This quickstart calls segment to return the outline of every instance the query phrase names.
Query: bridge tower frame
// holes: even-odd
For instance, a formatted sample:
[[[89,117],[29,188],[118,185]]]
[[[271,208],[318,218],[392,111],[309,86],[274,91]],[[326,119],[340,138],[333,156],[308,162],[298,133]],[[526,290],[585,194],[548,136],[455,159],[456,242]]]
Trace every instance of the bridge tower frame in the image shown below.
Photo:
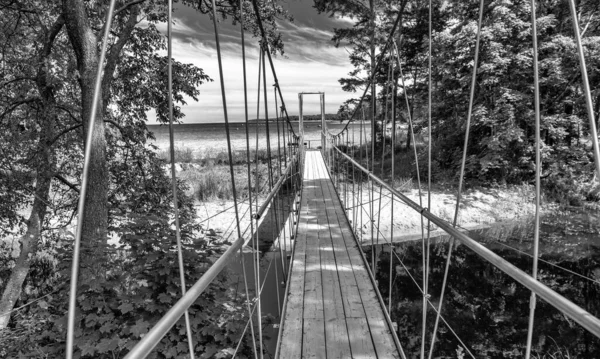
[[[327,125],[325,119],[325,92],[298,92],[299,104],[299,132],[301,148],[301,159],[303,164],[305,149],[304,134],[303,105],[303,101],[304,95],[319,95],[320,99],[321,121],[321,150],[324,157],[327,152]]]

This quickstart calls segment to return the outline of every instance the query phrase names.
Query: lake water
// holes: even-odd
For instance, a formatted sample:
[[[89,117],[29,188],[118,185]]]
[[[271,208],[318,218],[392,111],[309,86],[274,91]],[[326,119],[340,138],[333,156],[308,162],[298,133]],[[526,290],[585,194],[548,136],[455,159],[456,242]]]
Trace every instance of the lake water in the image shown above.
[[[174,140],[176,148],[191,148],[196,156],[204,156],[227,149],[225,124],[221,123],[209,123],[207,124],[182,124],[174,125]],[[246,123],[230,123],[230,134],[233,150],[237,151],[246,150]],[[267,128],[265,122],[253,122],[249,126],[250,149],[255,148],[257,136],[259,141],[258,148],[266,148]],[[305,141],[309,141],[311,147],[320,146],[321,122],[304,122]],[[169,145],[169,130],[167,125],[152,125],[148,128],[156,136],[155,144],[162,149],[167,149]],[[272,148],[277,148],[277,124],[270,121],[269,126],[270,139]],[[327,125],[330,132],[336,134],[344,128],[345,124],[337,122],[328,121]],[[280,142],[283,142],[283,137],[287,132],[287,125],[284,132],[284,124],[282,120],[279,128]],[[299,122],[292,122],[294,133],[299,134]],[[357,137],[360,124],[352,124],[349,128],[355,128]],[[368,136],[371,131],[366,131]]]

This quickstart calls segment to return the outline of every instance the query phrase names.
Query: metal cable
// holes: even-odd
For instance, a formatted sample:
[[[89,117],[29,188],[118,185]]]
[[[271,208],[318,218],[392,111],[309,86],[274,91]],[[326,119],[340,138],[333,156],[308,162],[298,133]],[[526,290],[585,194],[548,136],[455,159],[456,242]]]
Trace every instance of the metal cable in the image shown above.
[[[590,127],[590,135],[593,146],[593,151],[595,162],[596,175],[600,178],[600,150],[593,106],[593,102],[591,96],[591,91],[588,78],[586,62],[580,35],[579,24],[576,6],[574,0],[569,0],[569,3],[572,16],[572,21],[574,29],[574,35],[576,42],[582,77],[582,81],[586,103],[586,108],[588,115]]]
[[[535,144],[536,168],[535,172],[536,190],[535,207],[534,232],[533,260],[532,273],[532,277],[537,281],[538,268],[539,246],[540,222],[540,211],[541,189],[540,177],[541,167],[541,162],[540,149],[541,145],[540,132],[540,105],[538,55],[537,28],[536,21],[536,13],[535,0],[531,0],[531,16],[532,28],[533,50],[534,93],[535,119]],[[535,310],[536,304],[536,295],[532,290],[530,300],[530,307],[528,323],[528,331],[526,345],[526,359],[531,358],[531,353],[534,325]]]
[[[259,249],[258,227],[254,236],[254,252],[255,256],[253,262],[255,278],[255,288],[260,288],[260,260]],[[259,344],[259,355],[260,359],[263,359],[263,348],[264,350],[262,334],[262,317],[261,308],[262,304],[260,292],[256,290],[255,294],[258,302],[257,321]],[[259,55],[257,89],[257,103],[256,107],[257,115],[257,120],[260,119],[260,98],[261,80],[263,56]],[[256,152],[255,181],[257,184],[259,179],[258,156],[258,150]],[[255,148],[259,149],[259,127],[257,124],[256,129],[256,141]],[[255,213],[258,211],[258,193],[255,193],[256,202]],[[258,226],[258,219],[256,219],[257,228]]]
[[[168,95],[169,117],[169,136],[171,171],[172,193],[172,198],[174,210],[176,237],[177,251],[180,282],[182,296],[186,295],[185,269],[183,259],[183,253],[181,237],[181,232],[179,216],[178,191],[175,164],[175,149],[174,140],[173,117],[173,88],[172,84],[173,80],[172,71],[172,15],[173,11],[172,4],[172,0],[168,0],[168,22],[167,27],[168,49],[168,61],[167,65],[168,73]],[[191,329],[189,313],[187,308],[184,313],[187,339],[188,339],[188,346],[191,359],[195,359],[193,336]]]
[[[247,169],[248,195],[250,222],[250,230],[251,236],[254,232],[253,218],[252,211],[252,190],[251,175],[249,126],[248,103],[247,76],[246,60],[245,41],[244,23],[243,0],[240,0],[240,27],[242,51],[243,82],[244,94],[244,111],[246,127],[245,128],[246,141]],[[249,321],[251,328],[252,342],[252,346],[255,359],[259,357],[258,354],[256,344],[256,339],[253,322],[253,314],[254,310],[250,311],[250,298],[248,290],[247,276],[246,271],[243,252],[240,248],[240,255],[242,258],[242,262],[246,295],[247,301],[247,305],[249,312]],[[246,330],[245,328],[241,338],[245,335]],[[252,260],[253,266],[255,265],[254,260]],[[256,183],[256,187],[258,187],[259,183]],[[239,342],[236,351],[239,347]]]
[[[77,288],[83,224],[85,222],[84,213],[89,177],[89,170],[91,158],[91,152],[94,126],[98,109],[98,102],[101,90],[103,69],[108,45],[108,39],[112,25],[113,16],[115,5],[115,0],[111,0],[108,8],[106,21],[101,50],[99,58],[93,97],[92,106],[85,145],[84,161],[80,194],[78,205],[78,218],[74,243],[73,257],[71,274],[67,330],[66,349],[66,359],[73,359],[73,354],[76,308]]]
[[[396,106],[395,102],[396,92],[396,80],[395,80],[393,55],[394,49],[392,49],[391,52],[390,65],[393,82],[392,91],[391,108],[392,106],[392,127],[391,146],[392,150],[391,155],[391,184],[395,189],[395,159],[396,137]],[[393,288],[393,258],[394,246],[390,243],[390,249],[389,282],[389,287],[388,310],[390,317],[392,312],[391,308]],[[391,200],[390,232],[390,242],[393,242],[394,226],[394,201]]]
[[[432,66],[432,12],[433,8],[432,4],[432,0],[429,0],[428,42],[428,175],[427,198],[427,208],[431,208],[431,202],[432,152]],[[427,305],[429,281],[430,242],[431,226],[429,218],[427,221],[427,232],[426,245],[423,241],[423,297],[422,330],[421,355],[421,359],[424,359],[425,355],[426,326],[427,314]]]

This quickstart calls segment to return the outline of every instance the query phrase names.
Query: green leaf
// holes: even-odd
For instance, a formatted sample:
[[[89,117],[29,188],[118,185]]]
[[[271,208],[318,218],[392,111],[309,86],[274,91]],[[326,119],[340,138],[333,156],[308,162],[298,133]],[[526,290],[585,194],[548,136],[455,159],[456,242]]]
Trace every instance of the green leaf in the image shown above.
[[[150,324],[146,321],[142,319],[139,319],[130,329],[131,334],[137,337],[141,337],[142,335],[147,333],[150,326]]]
[[[134,308],[132,304],[130,303],[124,303],[118,307],[122,314],[125,314],[132,311]]]
[[[96,347],[99,353],[107,353],[115,351],[118,347],[119,340],[116,338],[105,338],[100,341],[100,342]]]

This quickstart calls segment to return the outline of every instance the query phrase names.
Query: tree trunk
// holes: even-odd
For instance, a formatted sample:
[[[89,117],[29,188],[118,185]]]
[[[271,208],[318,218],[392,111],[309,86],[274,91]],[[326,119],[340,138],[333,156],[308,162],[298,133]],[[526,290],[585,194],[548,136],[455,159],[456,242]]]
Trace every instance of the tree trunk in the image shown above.
[[[82,236],[82,246],[87,254],[97,256],[103,248],[107,240],[108,214],[108,194],[109,182],[108,169],[106,161],[106,142],[103,118],[103,97],[101,93],[98,100],[96,118],[94,124],[93,135],[91,143],[91,155],[89,161],[88,181],[83,218],[77,219],[83,221]],[[84,147],[93,105],[94,87],[99,58],[98,49],[99,42],[90,25],[84,2],[76,0],[63,0],[63,14],[69,38],[75,52],[80,76],[81,100],[81,110],[84,138]]]
[[[42,225],[46,210],[46,203],[48,199],[52,175],[52,165],[47,165],[45,169],[38,172],[36,179],[36,196],[34,200],[32,210],[27,222],[27,230],[25,234],[21,239],[21,250],[3,293],[0,303],[0,313],[6,313],[10,312],[21,295],[23,284],[29,272],[31,260],[34,256],[37,250]],[[10,319],[10,313],[0,317],[0,330],[6,328]],[[43,150],[42,158],[53,157],[50,147]]]
[[[38,121],[41,128],[38,146],[39,154],[36,158],[37,169],[32,210],[27,221],[27,230],[20,243],[21,249],[4,291],[0,300],[0,313],[7,313],[13,310],[15,304],[20,298],[23,284],[28,275],[32,259],[36,254],[43,224],[46,213],[52,179],[55,173],[56,163],[54,149],[52,144],[55,136],[56,118],[56,103],[52,84],[48,82],[48,64],[54,41],[64,24],[62,17],[59,17],[49,29],[44,38],[44,45],[39,56],[39,65],[36,76],[36,84],[41,100],[41,108],[39,112],[44,116]],[[10,313],[0,317],[0,331],[8,325],[10,318]]]

